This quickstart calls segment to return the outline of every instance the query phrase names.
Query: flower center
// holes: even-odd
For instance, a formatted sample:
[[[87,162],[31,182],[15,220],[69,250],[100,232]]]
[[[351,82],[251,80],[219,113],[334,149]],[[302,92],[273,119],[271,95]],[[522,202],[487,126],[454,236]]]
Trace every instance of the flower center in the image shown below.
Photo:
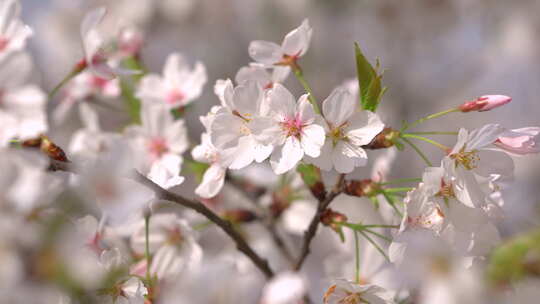
[[[152,139],[147,143],[147,147],[149,152],[152,156],[153,157],[157,159],[161,158],[161,156],[167,152],[168,152],[168,147],[167,143],[165,139],[161,137],[156,137]]]
[[[288,118],[284,120],[281,124],[282,125],[282,129],[286,132],[287,136],[288,137],[293,136],[298,138],[300,137],[302,132],[302,128],[304,127],[303,123],[297,114],[294,118]]]
[[[441,196],[445,198],[453,198],[455,197],[455,193],[453,187],[451,183],[447,183],[443,180],[445,179],[441,179],[441,187],[438,193],[435,195],[440,196]]]
[[[185,98],[185,94],[183,93],[178,89],[172,89],[168,94],[166,98],[166,102],[169,104],[174,105],[182,103],[182,102]]]
[[[459,163],[460,164],[465,168],[468,170],[471,170],[476,168],[480,159],[478,155],[477,150],[469,151],[464,151],[463,148],[460,152],[450,155],[450,158],[455,160],[456,162],[456,167]]]
[[[359,293],[353,293],[347,292],[347,296],[346,296],[338,301],[338,304],[356,304],[361,303],[361,299],[362,300]]]
[[[102,89],[107,85],[108,81],[107,79],[101,77],[95,76],[94,75],[91,79],[91,85],[96,88],[101,89]]]
[[[182,243],[184,239],[183,235],[181,231],[178,227],[176,227],[174,228],[169,230],[168,233],[167,243],[170,244],[174,245],[178,245]]]
[[[334,147],[335,147],[340,140],[345,140],[346,138],[345,132],[344,130],[347,125],[347,122],[346,122],[341,125],[337,127],[331,129],[330,133],[328,135],[331,139]]]

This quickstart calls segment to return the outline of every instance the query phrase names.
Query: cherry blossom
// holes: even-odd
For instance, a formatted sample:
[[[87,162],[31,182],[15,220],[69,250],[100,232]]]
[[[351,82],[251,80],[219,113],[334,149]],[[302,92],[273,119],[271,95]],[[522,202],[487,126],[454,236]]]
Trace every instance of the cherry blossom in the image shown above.
[[[138,89],[137,96],[146,102],[166,105],[170,109],[186,106],[201,95],[203,87],[207,80],[206,70],[204,66],[201,62],[197,62],[192,70],[185,59],[178,53],[174,53],[169,55],[163,69],[163,77],[155,74],[151,74],[146,76],[142,79]]]
[[[274,66],[270,74],[264,66],[264,65],[253,63],[248,66],[243,67],[239,69],[236,75],[235,80],[238,84],[240,84],[246,81],[255,81],[258,85],[264,89],[270,89],[277,83],[283,83],[289,75],[290,71],[288,67]]]
[[[513,155],[524,155],[529,154],[540,153],[540,146],[539,142],[540,134],[540,127],[527,127],[523,128],[509,130],[503,133],[494,143],[497,147]]]
[[[384,129],[384,125],[376,114],[369,111],[358,111],[358,101],[347,91],[336,88],[327,99],[323,101],[323,114],[326,121],[325,129],[327,138],[324,145],[321,150],[321,156],[312,160],[313,163],[322,169],[328,171],[334,168],[340,173],[349,173],[353,171],[355,167],[365,166],[367,162],[367,154],[361,146],[370,143],[376,135]]]
[[[26,41],[33,33],[32,29],[26,25],[20,20],[21,6],[19,0],[5,0],[0,3],[0,61],[8,60],[6,57],[15,52],[23,50],[26,45]]]
[[[263,304],[296,304],[301,301],[306,290],[306,283],[304,278],[298,274],[290,272],[285,272],[278,275],[264,287],[261,302]]]
[[[315,114],[313,107],[308,100],[308,95],[301,96],[296,104],[293,96],[286,88],[278,84],[268,93],[267,115],[273,118],[273,125],[269,127],[266,125],[261,124],[257,132],[257,136],[264,142],[268,142],[276,146],[270,160],[273,169],[276,174],[282,174],[290,170],[306,155],[315,158],[319,156],[325,141],[325,132],[323,127],[320,122],[322,118]]]
[[[249,54],[254,60],[267,66],[278,65],[287,65],[296,64],[296,61],[307,52],[311,40],[312,30],[307,19],[306,18],[299,27],[293,30],[286,35],[281,46],[273,42],[257,40],[250,43],[249,48]]]
[[[170,188],[183,182],[184,178],[179,176],[182,162],[183,162],[182,154],[187,150],[188,146],[187,131],[182,120],[174,120],[168,109],[163,105],[144,104],[141,110],[142,122],[142,126],[133,126],[126,130],[126,134],[130,139],[133,149],[138,157],[138,163],[136,166],[142,173],[147,175],[149,178],[163,187]]]
[[[513,98],[503,95],[484,95],[472,101],[467,102],[463,104],[459,107],[460,112],[480,111],[478,112],[488,111],[495,108],[502,106],[511,102]]]
[[[352,304],[371,303],[389,304],[394,302],[391,295],[384,289],[375,285],[367,284],[361,284],[343,279],[338,279],[335,284],[330,287],[326,292],[323,299],[324,304],[331,304],[348,303]]]

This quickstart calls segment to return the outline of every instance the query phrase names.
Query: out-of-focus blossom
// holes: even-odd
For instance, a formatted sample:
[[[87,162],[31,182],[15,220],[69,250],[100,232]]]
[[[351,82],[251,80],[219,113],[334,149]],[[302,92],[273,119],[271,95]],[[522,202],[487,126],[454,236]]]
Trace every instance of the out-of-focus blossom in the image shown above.
[[[47,159],[41,155],[28,151],[20,151],[8,149],[1,149],[0,169],[3,173],[0,179],[0,210],[6,208],[24,215],[28,215],[32,211],[37,208],[49,207],[50,204],[62,188],[60,179],[45,171],[49,164]]]
[[[104,7],[99,7],[86,14],[81,24],[80,30],[84,54],[84,62],[82,62],[81,67],[88,67],[92,72],[101,77],[107,79],[111,79],[120,74],[130,74],[139,73],[139,71],[128,70],[120,67],[118,62],[113,60],[114,52],[111,52],[108,39],[104,33],[100,32],[99,27],[103,20],[107,12]]]
[[[266,89],[270,89],[277,83],[282,83],[286,80],[291,70],[287,67],[275,66],[270,74],[267,69],[262,65],[253,63],[247,66],[240,68],[236,75],[235,80],[238,84],[242,84],[246,81],[255,81],[261,88]]]
[[[137,57],[140,51],[143,46],[144,40],[144,36],[142,32],[139,28],[131,26],[133,27],[125,27],[121,29],[118,35],[118,51],[122,57],[128,57],[132,56]]]
[[[125,132],[132,144],[132,147],[139,159],[135,167],[152,180],[164,188],[170,188],[183,182],[184,178],[179,175],[183,160],[182,155],[187,149],[189,144],[187,136],[187,132],[183,120],[174,120],[168,108],[163,105],[147,104],[143,104],[141,111],[142,125],[138,126],[132,126]]]
[[[0,63],[0,123],[2,127],[0,131],[0,146],[7,146],[10,139],[16,139],[24,140],[34,138],[47,131],[48,127],[45,111],[46,97],[40,88],[34,85],[24,84],[32,71],[32,63],[28,54],[19,52],[11,55]]]
[[[185,220],[179,218],[173,214],[154,214],[149,220],[149,234],[148,238],[150,254],[152,254],[152,261],[149,270],[152,275],[156,275],[160,279],[173,279],[184,274],[185,275],[199,267],[203,254],[202,249],[196,241],[196,236],[194,231],[189,226]],[[139,254],[144,255],[146,242],[145,231],[145,221],[141,220],[131,238],[131,245],[134,251]]]
[[[370,143],[376,135],[383,131],[384,125],[376,114],[369,111],[357,111],[358,106],[358,102],[349,92],[339,89],[335,89],[331,94],[322,104],[324,117],[326,121],[325,128],[327,138],[319,156],[311,161],[322,169],[328,171],[334,168],[340,173],[349,173],[353,171],[355,167],[365,166],[367,162],[367,155],[365,151],[361,146]]]
[[[512,101],[512,98],[504,95],[485,95],[471,101],[466,102],[458,107],[461,112],[466,112],[477,111],[481,112],[490,110],[504,105]]]
[[[15,52],[23,50],[26,45],[26,41],[33,33],[32,29],[26,25],[20,20],[21,6],[19,0],[5,0],[0,2],[0,61],[7,60],[6,57]]]
[[[293,30],[286,35],[281,46],[273,42],[257,40],[250,43],[249,48],[249,54],[254,60],[267,66],[280,65],[294,65],[298,59],[304,55],[308,50],[312,34],[312,30],[307,19],[306,18],[299,27]]]
[[[98,114],[90,105],[82,103],[79,108],[79,115],[83,124],[83,128],[75,132],[72,137],[68,148],[71,157],[80,161],[95,160],[100,154],[105,152],[113,146],[115,141],[121,140],[121,135],[116,133],[106,132],[102,131],[100,126]]]
[[[201,95],[203,87],[207,80],[206,70],[204,66],[201,62],[197,62],[192,70],[185,59],[178,53],[173,53],[168,57],[163,70],[163,77],[155,74],[151,74],[146,76],[142,79],[138,89],[137,96],[145,102],[160,104],[165,105],[170,109],[186,106]]]
[[[386,181],[390,173],[393,164],[397,156],[397,149],[393,148],[388,148],[384,153],[376,158],[373,164],[371,174],[371,180],[381,183]]]
[[[122,224],[134,219],[142,214],[143,208],[147,207],[150,201],[154,197],[154,193],[149,189],[130,178],[133,168],[133,157],[126,141],[119,138],[109,150],[105,151],[96,159],[81,165],[78,170],[80,173],[79,185],[78,189],[83,198],[88,202],[91,207],[96,205],[102,212],[102,216],[105,216],[108,222],[115,225]]]
[[[370,284],[361,284],[343,279],[337,279],[335,285],[332,285],[326,292],[323,299],[324,304],[336,304],[345,303],[356,304],[367,303],[390,304],[394,303],[392,295],[390,294],[384,289],[378,286]]]
[[[300,274],[289,272],[285,272],[279,274],[266,284],[265,288],[264,288],[261,300],[261,304],[296,304],[301,303],[303,297],[307,289],[307,284],[304,278]]]
[[[524,155],[529,154],[540,153],[540,127],[528,127],[522,128],[509,130],[504,133],[496,140],[494,144],[499,148],[503,150],[512,154],[519,155]]]
[[[290,170],[306,155],[315,158],[321,154],[321,149],[325,141],[325,133],[324,128],[321,124],[321,120],[320,116],[315,114],[313,107],[308,100],[308,95],[304,95],[299,98],[298,103],[296,103],[294,97],[286,88],[278,84],[268,93],[268,116],[274,120],[273,126],[264,126],[259,133],[263,140],[276,146],[270,160],[273,169],[276,174],[282,174]]]
[[[60,123],[64,121],[74,104],[84,101],[91,102],[95,99],[101,100],[102,99],[108,100],[118,98],[121,92],[119,80],[117,78],[113,79],[109,79],[101,77],[89,71],[84,71],[72,79],[62,91],[63,96],[53,113],[53,119],[56,123]],[[104,104],[104,106],[108,106],[108,104]]]

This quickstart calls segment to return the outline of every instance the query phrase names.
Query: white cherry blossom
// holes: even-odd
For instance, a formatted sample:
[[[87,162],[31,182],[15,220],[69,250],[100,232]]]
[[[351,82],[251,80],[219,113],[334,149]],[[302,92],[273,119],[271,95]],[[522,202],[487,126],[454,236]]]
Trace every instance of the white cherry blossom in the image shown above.
[[[282,42],[281,46],[273,42],[258,40],[251,42],[249,46],[249,54],[254,60],[267,66],[278,65],[288,65],[294,63],[307,52],[311,40],[312,30],[307,19],[302,22],[301,25],[287,34]]]
[[[349,173],[353,171],[355,167],[365,166],[367,163],[367,155],[365,151],[361,146],[368,144],[372,141],[374,137],[384,129],[384,125],[380,119],[375,113],[368,111],[358,111],[358,101],[348,91],[341,89],[335,89],[327,99],[323,101],[322,110],[326,122],[325,127],[327,139],[321,151],[321,155],[311,161],[320,168],[327,171],[334,169],[340,173]]]
[[[26,25],[20,20],[21,10],[21,5],[19,0],[5,0],[0,2],[0,61],[7,60],[6,57],[15,52],[23,50],[26,45],[26,41],[33,33],[32,29]]]
[[[335,284],[330,287],[325,293],[323,301],[324,304],[338,304],[342,303],[353,304],[371,303],[384,304],[392,304],[394,303],[392,294],[378,286],[370,284],[359,284],[355,282],[343,279],[338,279]]]
[[[183,160],[182,155],[188,148],[188,144],[187,131],[183,120],[174,120],[168,108],[163,105],[147,104],[143,104],[141,111],[141,116],[142,124],[139,126],[132,126],[125,132],[131,141],[132,147],[139,159],[135,167],[153,181],[165,188],[170,188],[183,182],[184,178],[179,175]]]
[[[192,70],[185,59],[178,53],[172,53],[167,59],[163,71],[163,76],[152,74],[146,76],[142,79],[137,92],[137,96],[145,102],[160,104],[164,104],[170,109],[186,106],[201,95],[203,87],[207,80],[206,70],[204,66],[201,62],[197,62]]]
[[[314,158],[319,156],[325,140],[325,132],[323,127],[320,123],[321,119],[320,116],[315,114],[313,107],[308,100],[308,95],[303,95],[299,99],[297,104],[292,94],[282,85],[276,84],[274,88],[268,92],[268,103],[266,107],[267,115],[273,119],[273,125],[269,126],[261,123],[258,127],[257,133],[257,137],[264,142],[267,142],[276,146],[270,160],[271,166],[276,174],[282,174],[294,168],[299,161],[306,155]]]
[[[239,69],[236,75],[235,80],[238,84],[244,83],[246,81],[255,81],[261,88],[266,89],[270,89],[277,83],[283,83],[289,75],[290,71],[289,67],[275,66],[272,70],[270,74],[267,69],[262,64],[253,63],[248,66],[243,67]]]

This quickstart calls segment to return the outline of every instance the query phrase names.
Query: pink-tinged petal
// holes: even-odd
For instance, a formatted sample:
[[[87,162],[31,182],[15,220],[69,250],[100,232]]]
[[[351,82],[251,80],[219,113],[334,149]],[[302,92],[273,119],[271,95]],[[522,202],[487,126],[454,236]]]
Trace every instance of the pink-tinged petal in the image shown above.
[[[248,49],[250,57],[256,61],[262,63],[266,65],[273,65],[280,62],[283,56],[283,53],[280,46],[273,42],[257,40],[251,42]]]
[[[270,161],[272,168],[276,174],[282,174],[294,168],[299,161],[303,158],[304,152],[299,141],[293,137],[288,137],[286,140],[284,145],[279,149],[274,150],[272,155]]]
[[[298,101],[297,108],[298,108],[297,113],[299,121],[303,124],[309,124],[313,123],[316,117],[316,115],[313,107],[308,98],[309,94],[305,94],[300,97]]]
[[[324,129],[321,125],[312,124],[302,128],[302,133],[300,141],[301,141],[301,145],[306,155],[313,157],[317,157],[320,155],[321,149],[325,142],[326,137]]]
[[[540,127],[526,127],[528,128],[523,128],[511,130],[506,132],[496,140],[494,144],[501,149],[507,152],[518,155],[523,155],[535,153],[540,153],[540,147],[539,143],[540,139]]]
[[[6,33],[8,29],[12,22],[14,22],[19,18],[21,10],[21,6],[19,0],[4,0],[0,5],[0,33],[2,34]]]
[[[296,102],[294,97],[282,84],[277,84],[268,92],[268,96],[270,108],[270,112],[272,112],[279,116],[278,119],[294,118],[296,110]]]
[[[348,124],[345,128],[344,132],[346,136],[352,144],[358,146],[365,145],[371,142],[375,136],[379,134],[384,128],[384,123],[380,119],[378,115],[370,111],[364,111],[358,112],[349,118]]]
[[[311,40],[312,30],[307,19],[302,22],[302,23],[299,27],[295,29],[288,33],[284,39],[282,44],[282,48],[284,53],[290,56],[296,57],[300,57],[304,55],[308,49]]]
[[[334,90],[323,102],[322,109],[324,117],[334,128],[340,126],[344,123],[355,113],[356,107],[356,101],[353,97],[348,91],[339,88]]]
[[[465,102],[465,103],[459,106],[460,111],[463,112],[477,111],[481,112],[490,110],[504,105],[512,101],[512,98],[504,95],[484,95],[472,101]]]
[[[226,169],[217,164],[212,164],[205,172],[201,184],[196,188],[195,193],[203,198],[210,198],[216,196],[222,188],[224,184]]]

